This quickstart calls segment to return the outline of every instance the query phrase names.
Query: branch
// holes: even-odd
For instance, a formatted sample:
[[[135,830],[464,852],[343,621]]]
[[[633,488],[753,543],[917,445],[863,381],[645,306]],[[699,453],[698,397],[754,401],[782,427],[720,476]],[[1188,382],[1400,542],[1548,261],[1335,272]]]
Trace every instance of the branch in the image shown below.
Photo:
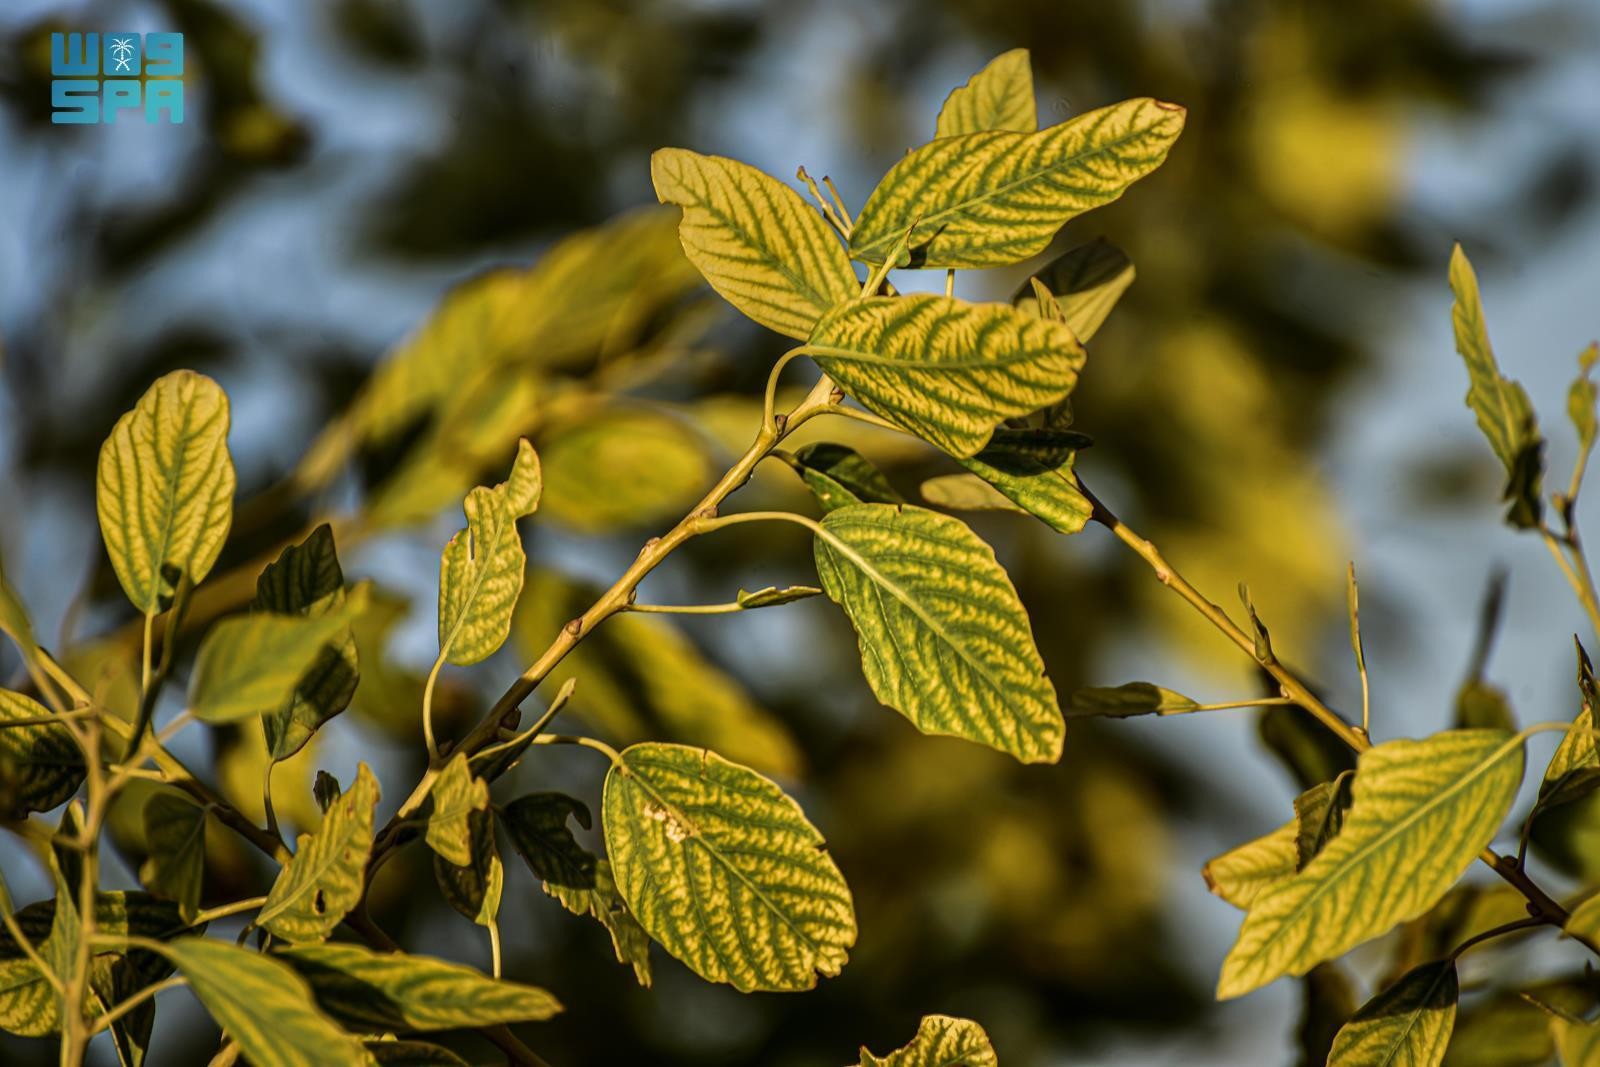
[[[1317,718],[1358,754],[1371,747],[1371,741],[1362,730],[1349,724],[1335,711],[1314,695],[1301,680],[1275,659],[1263,662],[1256,657],[1255,644],[1227,615],[1172,568],[1151,542],[1134,532],[1089,491],[1080,480],[1078,487],[1092,505],[1092,520],[1104,526],[1127,545],[1151,567],[1158,579],[1190,604],[1243,652],[1269,672],[1286,696]],[[1533,917],[1544,923],[1564,928],[1570,916],[1566,909],[1535,884],[1513,858],[1499,855],[1491,848],[1485,848],[1479,858],[1526,898]],[[1586,945],[1600,955],[1600,949],[1586,941]]]

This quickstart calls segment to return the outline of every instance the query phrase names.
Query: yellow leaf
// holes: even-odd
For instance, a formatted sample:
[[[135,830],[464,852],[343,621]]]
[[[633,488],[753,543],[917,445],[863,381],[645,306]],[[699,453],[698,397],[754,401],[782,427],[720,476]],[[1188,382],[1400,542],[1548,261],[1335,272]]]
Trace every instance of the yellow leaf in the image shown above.
[[[1185,112],[1181,106],[1141,97],[1093,111],[1035,133],[992,131],[941,138],[909,153],[885,175],[860,213],[851,236],[851,256],[870,263],[882,262],[910,230],[906,259],[896,266],[939,268],[978,268],[1015,264],[1043,250],[1063,223],[1088,210],[1119,198],[1128,186],[1160,165],[1184,126]]]
[[[231,525],[236,476],[227,445],[230,418],[228,398],[212,379],[190,371],[178,371],[160,378],[115,426],[99,455],[96,500],[100,526],[115,573],[134,606],[144,615],[155,615],[170,603],[183,576],[198,584],[215,564]]]
[[[680,148],[663,148],[651,156],[651,173],[658,199],[684,208],[679,231],[685,253],[715,290],[747,316],[781,334],[804,340],[818,318],[833,306],[857,296],[861,286],[843,248],[821,216],[795,190],[755,168],[731,159],[702,155]]]

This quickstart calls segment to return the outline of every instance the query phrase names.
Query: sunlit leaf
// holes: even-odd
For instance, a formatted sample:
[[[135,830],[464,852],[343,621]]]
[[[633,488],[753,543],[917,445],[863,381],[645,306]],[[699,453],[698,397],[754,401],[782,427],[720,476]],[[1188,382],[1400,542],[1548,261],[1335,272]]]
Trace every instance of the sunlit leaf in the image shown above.
[[[1004,511],[1023,514],[1028,513],[978,476],[969,474],[953,474],[939,476],[923,481],[918,491],[926,503],[946,510],[961,511]]]
[[[598,410],[554,428],[541,442],[547,485],[545,507],[548,517],[580,532],[603,532],[677,518],[694,503],[710,484],[711,472],[703,446],[692,430],[676,419],[648,411],[614,408]]]
[[[1062,400],[1072,391],[1085,358],[1083,347],[1063,324],[1027,316],[1006,304],[970,304],[947,297],[922,294],[902,297],[875,297],[841,305],[822,318],[806,346],[808,353],[843,389],[870,410],[901,425],[957,457],[971,456],[987,445],[994,430],[1004,419],[1027,414]]]
[[[163,950],[188,981],[189,987],[228,1037],[235,1041],[253,1067],[316,1067],[331,1063],[359,1065],[371,1062],[360,1042],[337,1026],[315,1006],[309,986],[286,962],[218,940],[191,937],[178,939]]]
[[[1600,693],[1589,657],[1582,645],[1575,640],[1577,656],[1577,680],[1581,703],[1580,710],[1552,756],[1541,781],[1535,814],[1580,799],[1600,787],[1600,742],[1595,733],[1596,709],[1600,707]]]
[[[1452,312],[1457,350],[1466,363],[1470,384],[1465,403],[1475,412],[1479,426],[1506,471],[1504,498],[1508,505],[1507,521],[1515,527],[1537,527],[1542,514],[1541,487],[1544,441],[1538,427],[1536,415],[1522,386],[1501,374],[1488,338],[1476,275],[1459,243],[1453,250],[1450,265],[1450,284],[1455,297]]]
[[[430,791],[431,807],[427,820],[425,836],[430,848],[449,863],[458,866],[468,866],[472,861],[472,843],[468,819],[473,813],[485,810],[490,802],[487,782],[473,776],[465,753],[459,753],[448,761]]]
[[[203,887],[206,817],[205,810],[185,798],[167,792],[158,792],[148,799],[143,810],[143,817],[148,855],[140,871],[140,881],[152,892],[178,902],[180,915],[191,921],[197,913]]]
[[[591,915],[609,931],[618,962],[632,966],[637,982],[648,988],[652,980],[648,937],[618,891],[609,862],[594,856],[576,842],[567,821],[574,817],[586,830],[591,824],[590,812],[581,802],[559,793],[534,793],[514,801],[505,808],[506,827],[515,847],[548,893],[575,915]]]
[[[605,778],[603,820],[606,843],[620,892],[646,933],[703,978],[731,984],[740,991],[809,989],[818,977],[838,974],[857,935],[851,895],[820,834],[774,782],[711,752],[680,745],[648,743],[629,747]]]
[[[676,148],[662,148],[651,155],[651,174],[658,200],[684,208],[679,232],[686,255],[718,293],[750,318],[779,333],[804,340],[822,312],[857,295],[861,287],[844,250],[821,215],[792,188],[753,167],[737,161]]]
[[[500,648],[509,634],[513,612],[522,588],[526,556],[516,522],[538,507],[542,485],[540,461],[529,443],[522,441],[508,481],[491,488],[475,487],[463,502],[468,525],[450,540],[441,558],[438,615],[438,635],[441,654],[457,666],[481,662]]]
[[[1522,740],[1501,730],[1446,731],[1421,741],[1399,740],[1372,747],[1361,754],[1354,782],[1352,803],[1340,832],[1293,878],[1274,885],[1254,901],[1223,967],[1217,995],[1224,999],[1245,994],[1284,974],[1303,974],[1321,960],[1332,958],[1426,911],[1447,891],[1494,836],[1514,799],[1523,768]]]
[[[215,723],[226,722],[277,712],[293,704],[303,682],[329,645],[339,643],[348,635],[351,622],[366,608],[365,589],[359,588],[340,605],[317,615],[279,615],[258,612],[224,619],[213,626],[201,643],[190,680],[189,707],[198,720]],[[286,740],[287,732],[276,736]]]
[[[907,154],[881,181],[858,216],[851,238],[851,256],[872,263],[881,262],[915,223],[908,245],[908,266],[964,268],[1000,266],[1019,262],[1043,250],[1060,227],[1072,217],[1119,198],[1128,186],[1160,165],[1184,126],[1185,110],[1177,105],[1142,97],[1092,111],[1035,133],[992,131],[940,138]]]
[[[83,782],[86,773],[82,751],[64,723],[44,721],[52,718],[49,709],[23,694],[0,689],[0,811],[10,818],[23,818],[29,813],[49,810],[68,800]],[[28,725],[9,725],[22,722]]]
[[[1294,801],[1297,825],[1296,847],[1297,855],[1296,869],[1301,870],[1339,833],[1352,800],[1352,784],[1354,776],[1351,772],[1344,772],[1330,782],[1321,783],[1303,792]]]
[[[296,476],[304,485],[322,485],[331,479],[356,443],[389,441],[458,396],[465,383],[480,380],[485,368],[505,367],[526,375],[538,369],[582,365],[613,344],[630,345],[646,323],[701,280],[680,249],[672,211],[656,208],[627,214],[558,242],[528,269],[495,269],[450,289],[426,322],[396,349],[368,382],[346,418],[328,429],[311,449]]]
[[[379,953],[355,944],[330,943],[291,947],[275,953],[307,981],[320,1008],[339,1023],[364,1032],[429,1031],[548,1019],[561,1010],[559,1002],[544,989],[491,978],[471,968],[426,956],[397,953]]]
[[[297,753],[321,725],[344,710],[350,704],[359,680],[359,658],[353,633],[347,628],[332,642],[325,644],[295,685],[291,699],[262,717],[268,751],[276,759],[285,759]],[[344,578],[337,556],[331,526],[322,523],[302,543],[285,548],[276,561],[265,568],[258,579],[253,611],[315,618],[340,612],[346,601]]]
[[[1074,691],[1063,711],[1068,718],[1100,716],[1121,718],[1146,714],[1169,714],[1190,711],[1200,706],[1196,701],[1180,693],[1146,682],[1132,682],[1113,687],[1085,687]]]
[[[178,371],[160,378],[116,424],[99,455],[96,500],[100,527],[115,572],[130,600],[142,614],[154,614],[169,605],[183,576],[198,584],[214,565],[231,528],[235,475],[227,444],[230,418],[228,398],[212,379],[190,371]]]
[[[1081,531],[1091,516],[1094,507],[1080,490],[1073,469],[1076,451],[1090,442],[1083,435],[1063,430],[1041,429],[997,428],[988,444],[976,454],[958,461],[1020,510],[1034,515],[1059,532],[1068,535]]]
[[[1000,54],[961,86],[951,91],[941,108],[937,121],[935,136],[939,138],[992,130],[1005,130],[1032,134],[1037,128],[1036,108],[1030,59],[1028,49],[1018,48]]]
[[[1060,757],[1065,722],[1037,651],[1024,607],[990,547],[957,519],[919,508],[862,503],[828,513],[815,543],[816,564],[823,589],[845,610],[857,632],[865,676],[879,700],[905,715],[921,732],[962,737],[1007,752],[1023,762],[1053,762]]]
[[[1596,413],[1597,387],[1590,375],[1596,363],[1600,361],[1600,343],[1592,342],[1579,356],[1580,373],[1569,388],[1567,400],[1568,414],[1577,433],[1580,454],[1586,459],[1592,451],[1600,428]]]
[[[1443,1061],[1455,1020],[1458,994],[1458,980],[1453,960],[1428,963],[1414,969],[1366,1003],[1337,1034],[1328,1067],[1436,1067]]]
[[[59,998],[4,928],[0,926],[0,1028],[24,1036],[43,1036],[59,1030]],[[98,932],[110,936],[137,936],[162,941],[190,931],[176,905],[142,892],[106,892],[96,895],[96,924]],[[143,949],[131,952],[97,951],[93,958],[91,973],[91,1004],[103,1008],[120,1001],[130,993],[167,976],[172,970],[165,960]],[[18,926],[30,943],[41,950],[55,925],[56,902],[52,899],[28,905],[14,914]],[[128,1046],[135,1035],[118,1032],[118,1044]]]
[[[373,838],[373,813],[379,797],[379,785],[365,763],[360,763],[356,780],[327,811],[317,832],[299,835],[294,855],[280,872],[256,918],[256,924],[283,940],[295,943],[323,940],[359,900],[363,890],[365,869]]]
[[[1562,1067],[1597,1067],[1600,1063],[1600,1023],[1578,1021],[1556,1017],[1549,1020],[1549,1025],[1553,1034],[1557,1052]]]
[[[1248,909],[1256,899],[1273,886],[1290,878],[1296,873],[1298,825],[1292,821],[1268,834],[1240,845],[1209,861],[1201,871],[1212,893],[1238,908]]]
[[[790,457],[790,464],[812,492],[823,509],[829,511],[855,503],[905,503],[904,499],[890,484],[882,472],[853,449],[837,444],[819,442],[802,447]]]
[[[1081,342],[1087,343],[1098,331],[1124,292],[1132,285],[1136,275],[1134,265],[1126,253],[1102,238],[1069,250],[1033,276],[1046,290],[1062,318]],[[1024,284],[1014,296],[1013,301],[1021,310],[1040,314],[1040,298],[1032,284]]]
[[[942,1015],[924,1016],[911,1043],[882,1057],[876,1056],[863,1046],[860,1051],[859,1067],[997,1067],[998,1059],[986,1033],[980,1025],[970,1020]]]

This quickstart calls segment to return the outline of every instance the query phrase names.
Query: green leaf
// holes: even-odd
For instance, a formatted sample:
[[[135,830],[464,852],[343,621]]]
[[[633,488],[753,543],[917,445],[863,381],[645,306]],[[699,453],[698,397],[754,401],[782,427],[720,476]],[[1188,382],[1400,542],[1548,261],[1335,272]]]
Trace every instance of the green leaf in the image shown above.
[[[662,148],[651,155],[651,176],[659,201],[684,208],[679,231],[685,254],[717,292],[752,320],[786,336],[805,339],[821,313],[857,295],[861,287],[844,250],[821,215],[788,186],[757,169],[737,161],[676,148]]]
[[[1600,688],[1597,684],[1591,663],[1585,649],[1575,638],[1577,661],[1577,678],[1581,707],[1572,724],[1553,754],[1541,782],[1538,801],[1533,814],[1537,815],[1550,808],[1580,799],[1600,785],[1600,743],[1595,734],[1595,713],[1600,704]]]
[[[307,981],[320,1008],[343,1025],[363,1032],[430,1031],[549,1019],[561,1010],[560,1002],[544,989],[489,977],[471,968],[422,955],[379,953],[354,944],[332,943],[285,948],[275,953]]]
[[[1337,1034],[1328,1067],[1437,1067],[1443,1060],[1454,1025],[1459,991],[1456,969],[1453,960],[1431,962],[1412,970],[1363,1006]]]
[[[506,824],[514,846],[547,892],[575,915],[591,915],[609,931],[618,962],[632,966],[639,985],[650,987],[652,980],[648,937],[617,890],[610,863],[594,856],[578,844],[567,823],[574,816],[586,830],[591,824],[590,812],[581,802],[559,793],[536,793],[516,800],[505,809]]]
[[[603,352],[631,348],[645,326],[701,281],[680,250],[674,212],[654,207],[632,212],[559,241],[531,267],[492,270],[469,279],[447,292],[427,320],[400,344],[371,377],[346,418],[334,424],[311,449],[296,476],[301,485],[318,486],[332,479],[353,447],[365,442],[386,443],[414,429],[418,422],[460,401],[464,384],[479,382],[485,373],[503,369],[509,377],[527,377],[549,368],[581,368]]]
[[[433,863],[436,882],[446,900],[456,911],[481,926],[491,929],[495,927],[502,899],[504,883],[504,869],[496,846],[493,810],[474,811],[467,817],[469,862],[461,865],[451,863],[436,852]]]
[[[937,121],[935,137],[939,138],[995,130],[1031,133],[1037,129],[1036,107],[1029,51],[1023,47],[1000,54],[965,83],[951,92],[942,106]]]
[[[987,445],[975,455],[957,461],[990,486],[1016,509],[1034,515],[1059,532],[1068,535],[1080,532],[1092,516],[1093,506],[1080,490],[1073,469],[1076,451],[1089,443],[1088,437],[1068,431],[1048,429],[1015,429],[998,427]]]
[[[5,577],[3,562],[0,562],[0,632],[8,635],[15,641],[26,660],[32,661],[37,654],[38,648],[30,619],[24,605]]]
[[[371,1062],[359,1041],[339,1028],[315,1006],[309,984],[281,960],[217,940],[192,937],[179,939],[166,946],[164,951],[188,981],[189,987],[229,1038],[237,1042],[245,1058],[255,1067],[315,1067],[329,1063],[364,1064]]]
[[[526,556],[516,522],[538,507],[542,485],[539,457],[524,439],[508,481],[492,488],[474,487],[463,503],[468,525],[450,540],[441,558],[438,615],[438,634],[441,653],[451,664],[468,665],[482,661],[499,649],[509,634],[512,615],[522,588]]]
[[[555,427],[541,439],[547,486],[545,508],[549,517],[579,532],[597,533],[646,525],[682,515],[709,486],[712,474],[701,440],[680,421],[656,412],[603,407]]]
[[[466,866],[472,862],[472,844],[468,818],[474,813],[485,810],[489,803],[489,792],[487,783],[471,774],[466,753],[458,753],[448,761],[430,791],[431,807],[426,826],[426,841],[430,848],[449,863],[458,866]]]
[[[143,809],[143,819],[148,855],[140,870],[140,881],[152,892],[176,901],[182,918],[192,921],[198,911],[204,878],[206,814],[204,809],[184,798],[167,792],[156,792],[147,800]]]
[[[268,751],[275,760],[285,760],[299,751],[321,725],[347,708],[359,682],[359,658],[353,633],[347,627],[335,640],[325,644],[295,686],[292,696],[276,709],[265,714],[262,719]],[[347,603],[344,576],[338,560],[331,527],[325,523],[318,526],[302,543],[286,547],[274,563],[267,565],[258,579],[252,611],[315,618],[339,612]]]
[[[1299,1067],[1313,1067],[1326,1064],[1334,1041],[1340,1028],[1354,1013],[1358,1006],[1350,980],[1343,968],[1331,961],[1316,966],[1298,981],[1301,1005],[1300,1016],[1294,1031],[1299,1053]]]
[[[1600,359],[1600,343],[1592,342],[1579,356],[1580,374],[1570,385],[1567,401],[1569,417],[1577,433],[1580,456],[1585,460],[1592,451],[1600,428],[1596,413],[1597,387],[1590,377],[1593,368]]]
[[[645,932],[707,981],[726,982],[743,992],[812,989],[818,977],[838,974],[857,935],[851,893],[818,832],[773,781],[708,751],[680,745],[645,743],[625,749],[606,777],[603,799],[604,832],[618,887]]]
[[[375,1063],[388,1067],[469,1067],[467,1062],[448,1049],[427,1042],[373,1039],[364,1042],[365,1049]]]
[[[281,940],[297,943],[324,939],[361,898],[366,863],[372,846],[374,809],[379,798],[379,785],[364,761],[359,766],[356,780],[327,811],[317,832],[298,837],[295,854],[279,873],[255,922]]]
[[[899,424],[958,458],[972,456],[988,444],[995,428],[1005,419],[1030,413],[1064,399],[1072,391],[1085,358],[1083,347],[1063,324],[1030,317],[1004,304],[971,304],[948,297],[922,294],[898,297],[874,297],[840,305],[821,319],[805,350],[847,393],[876,413]]]
[[[1485,728],[1509,730],[1516,730],[1516,719],[1504,690],[1482,679],[1467,679],[1456,693],[1455,724],[1458,728]]]
[[[197,584],[209,573],[223,546],[231,525],[236,476],[227,445],[230,418],[228,398],[212,379],[190,371],[176,371],[157,380],[130,411],[119,419],[100,451],[96,495],[100,527],[115,573],[132,603],[144,615],[156,614],[170,604],[182,576]]]
[[[1067,718],[1090,717],[1109,717],[1120,718],[1148,714],[1167,714],[1191,711],[1199,707],[1198,702],[1180,693],[1147,682],[1137,681],[1113,687],[1083,687],[1074,692],[1063,710]]]
[[[360,587],[344,604],[321,615],[281,615],[261,613],[226,618],[212,627],[200,645],[189,687],[189,707],[197,719],[212,723],[229,722],[260,715],[278,714],[295,703],[303,681],[318,663],[327,646],[340,642],[348,634],[352,620],[364,610],[368,600]],[[283,742],[288,733],[278,735]]]
[[[1600,1067],[1600,1024],[1557,1018],[1550,1019],[1549,1023],[1562,1067]]]
[[[1211,892],[1238,908],[1247,909],[1269,888],[1294,876],[1296,872],[1298,824],[1292,821],[1263,836],[1236,847],[1209,861],[1201,871]]]
[[[737,593],[736,601],[741,608],[747,610],[786,604],[820,595],[823,591],[819,588],[807,586],[791,586],[780,588],[770,586],[753,592],[746,591],[741,588]]]
[[[313,796],[319,810],[325,813],[331,805],[342,794],[342,789],[335,777],[326,771],[319,769],[316,774],[313,784]]]
[[[986,1033],[980,1025],[970,1020],[942,1015],[924,1016],[911,1043],[882,1057],[875,1056],[863,1046],[860,1051],[859,1067],[997,1067],[998,1059]]]
[[[1449,271],[1451,287],[1455,297],[1452,312],[1457,350],[1466,363],[1470,385],[1465,401],[1477,416],[1478,425],[1507,473],[1503,498],[1508,504],[1507,522],[1518,528],[1538,527],[1542,513],[1541,487],[1544,440],[1539,431],[1536,416],[1522,385],[1501,375],[1486,330],[1476,274],[1459,244],[1453,248]]]
[[[51,711],[23,694],[0,689],[0,810],[7,818],[23,819],[31,812],[49,811],[69,799],[83,782],[86,773],[82,752],[64,723],[35,721],[27,725],[9,725],[17,722],[50,719]]]
[[[1296,870],[1302,870],[1340,831],[1352,800],[1352,784],[1354,775],[1347,770],[1329,782],[1320,783],[1303,792],[1294,801],[1297,828],[1296,843]]]
[[[1054,301],[1054,309],[1082,343],[1086,343],[1096,334],[1122,295],[1134,282],[1137,273],[1127,253],[1101,238],[1070,250],[1033,275]],[[1020,287],[1012,302],[1025,312],[1044,315],[1040,296],[1031,283]]]
[[[1258,733],[1264,745],[1276,755],[1303,789],[1334,778],[1343,771],[1354,769],[1356,761],[1355,753],[1326,726],[1302,708],[1290,705],[1266,706],[1258,720]]]
[[[1024,514],[1028,513],[978,476],[969,474],[953,474],[939,476],[925,480],[918,489],[925,502],[936,507],[954,511],[1003,511]]]
[[[1586,939],[1592,942],[1600,938],[1600,894],[1590,897],[1571,911],[1568,920],[1564,926],[1564,930],[1569,936]]]
[[[880,263],[910,228],[909,260],[896,265],[935,268],[977,268],[1015,264],[1043,250],[1062,225],[1079,214],[1119,198],[1127,187],[1159,166],[1184,126],[1185,110],[1177,105],[1142,97],[1092,111],[1035,133],[993,131],[941,138],[908,153],[881,181],[858,216],[851,237],[851,256],[870,263]]]
[[[821,507],[827,511],[857,503],[905,503],[904,498],[894,489],[882,472],[852,448],[836,444],[819,442],[805,446],[789,457],[790,464],[812,492]]]
[[[4,928],[0,928],[0,1028],[24,1036],[42,1036],[59,1031],[59,1000],[52,988]],[[96,901],[97,931],[110,936],[133,935],[162,941],[190,930],[175,905],[141,892],[110,892],[98,894]],[[94,1001],[101,1007],[118,1002],[130,993],[167,976],[172,968],[163,960],[149,951],[139,950],[127,953],[99,952],[94,956],[90,983]],[[28,905],[14,914],[17,925],[29,942],[41,951],[55,925],[56,901],[52,899]],[[117,1036],[119,1045],[128,1046],[134,1036],[119,1026]]]
[[[1024,607],[990,547],[957,519],[918,508],[862,503],[828,513],[815,543],[815,560],[823,588],[850,618],[858,636],[864,674],[878,699],[907,717],[921,732],[963,737],[1013,755],[1023,762],[1054,762],[1061,754],[1065,723],[1035,644]]]
[[[1338,835],[1295,877],[1275,885],[1254,901],[1223,967],[1217,994],[1221,1000],[1243,995],[1284,974],[1303,974],[1321,960],[1332,958],[1432,908],[1491,840],[1514,800],[1523,767],[1522,739],[1501,730],[1446,731],[1421,741],[1399,740],[1372,747],[1360,755],[1353,787],[1353,801]]]

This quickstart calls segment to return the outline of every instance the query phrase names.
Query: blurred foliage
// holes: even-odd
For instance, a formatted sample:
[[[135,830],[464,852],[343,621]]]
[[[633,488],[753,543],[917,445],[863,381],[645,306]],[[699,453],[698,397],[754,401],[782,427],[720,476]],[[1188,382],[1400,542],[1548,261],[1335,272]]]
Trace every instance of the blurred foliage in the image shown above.
[[[5,287],[3,436],[18,484],[77,486],[63,506],[87,517],[96,444],[149,379],[180,364],[270,392],[235,432],[245,510],[218,574],[269,551],[360,492],[371,506],[339,543],[394,587],[357,629],[363,660],[354,731],[312,746],[273,776],[279,814],[297,826],[314,823],[313,768],[352,775],[351,745],[401,764],[415,752],[421,673],[404,632],[432,609],[395,531],[432,524],[530,435],[547,460],[552,524],[621,534],[576,551],[560,532],[540,526],[530,539],[536,579],[519,622],[540,646],[574,611],[569,585],[625,565],[640,536],[698,490],[725,450],[744,446],[776,340],[710,309],[664,215],[652,210],[584,230],[648,198],[647,153],[669,143],[716,150],[757,129],[775,174],[794,162],[778,115],[747,113],[791,97],[837,158],[866,161],[834,172],[851,207],[890,164],[931,135],[936,93],[1005,47],[1031,48],[1045,123],[1136,93],[1185,103],[1190,130],[1157,180],[1060,235],[1061,247],[1111,233],[1138,266],[1138,279],[1100,333],[1075,404],[1097,445],[1083,460],[1202,589],[1248,580],[1281,651],[1309,655],[1339,604],[1342,533],[1313,459],[1341,387],[1370,359],[1361,304],[1346,298],[1367,268],[1435,269],[1437,233],[1404,207],[1407,124],[1424,112],[1470,122],[1530,58],[1465,40],[1426,0],[1081,4],[1039,0],[894,0],[876,5],[684,4],[663,0],[469,0],[449,5],[348,0],[272,16],[216,0],[163,0],[131,6],[187,36],[192,121],[155,151],[161,180],[128,188],[92,177],[116,149],[48,124],[48,32],[122,18],[121,4],[89,3],[57,17],[1,20],[6,188],[23,197],[53,244]],[[1200,881],[1172,865],[1195,821],[1226,825],[1229,798],[1201,797],[1178,761],[1095,725],[1073,727],[1063,768],[1040,774],[958,741],[906,742],[910,727],[877,708],[851,667],[850,635],[802,604],[787,627],[622,619],[571,665],[584,679],[575,710],[621,741],[665,723],[675,735],[760,721],[742,758],[793,777],[855,891],[864,936],[843,976],[806,998],[748,997],[700,984],[659,953],[656,991],[639,991],[595,924],[570,922],[514,873],[507,911],[527,909],[533,934],[508,942],[507,975],[586,989],[540,1036],[552,1062],[791,1063],[842,1060],[856,1044],[895,1048],[929,1007],[980,1017],[1016,1065],[1133,1037],[1208,1040],[1203,972],[1162,950],[1183,936],[1166,891]],[[980,525],[1005,556],[1061,691],[1102,679],[1093,664],[1111,643],[1168,639],[1221,681],[1253,682],[1135,563],[1108,565],[1047,530],[997,517]],[[344,214],[323,268],[344,281],[427,293],[403,316],[408,336],[369,379],[398,330],[379,337],[359,301],[217,309],[162,297],[197,272],[222,272],[265,297],[278,281],[223,249],[274,199],[277,212],[325,202]],[[810,579],[803,536],[733,532],[712,546],[691,545],[660,582],[685,599],[730,599],[730,570],[749,588]],[[72,665],[131,716],[129,647],[107,565],[45,611],[78,638]],[[1445,220],[1454,232],[1550,231],[1586,203],[1593,177],[1560,145],[1503,192],[1499,216]],[[385,145],[381,159],[316,115],[316,95],[358,83],[360,106],[431,114],[427,144]],[[380,878],[371,905],[384,926],[441,940],[464,935],[410,856]],[[1304,1020],[1282,1056],[1314,1062],[1352,1000],[1344,978],[1323,968],[1303,982]],[[1276,708],[1260,729],[1303,787],[1347,766],[1301,718]],[[224,738],[209,765],[231,801],[258,817],[262,741],[241,730]],[[907,495],[938,468],[868,428],[828,434],[862,450]],[[245,895],[257,860],[212,827],[206,900]],[[1463,1012],[1452,1063],[1473,1063],[1487,1015],[1538,1010],[1493,992]],[[435,716],[448,737],[493,696],[445,674]],[[595,796],[596,782],[541,752],[517,779]],[[750,496],[799,501],[799,482],[774,464],[759,471]],[[700,687],[698,701],[652,692],[640,656]],[[624,420],[637,432],[605,439],[629,457],[598,457],[589,437],[600,420]],[[114,820],[125,867],[138,869],[141,825]],[[161,1063],[203,1062],[204,1033],[165,1050]],[[44,1048],[4,1039],[6,1063],[43,1062]],[[606,482],[644,453],[654,472]],[[317,62],[339,68],[337,87],[306,75]],[[1597,852],[1564,834],[1574,868]],[[977,281],[998,297],[1023,274]],[[806,649],[807,670],[782,665],[791,648]],[[718,439],[695,438],[683,413]]]

